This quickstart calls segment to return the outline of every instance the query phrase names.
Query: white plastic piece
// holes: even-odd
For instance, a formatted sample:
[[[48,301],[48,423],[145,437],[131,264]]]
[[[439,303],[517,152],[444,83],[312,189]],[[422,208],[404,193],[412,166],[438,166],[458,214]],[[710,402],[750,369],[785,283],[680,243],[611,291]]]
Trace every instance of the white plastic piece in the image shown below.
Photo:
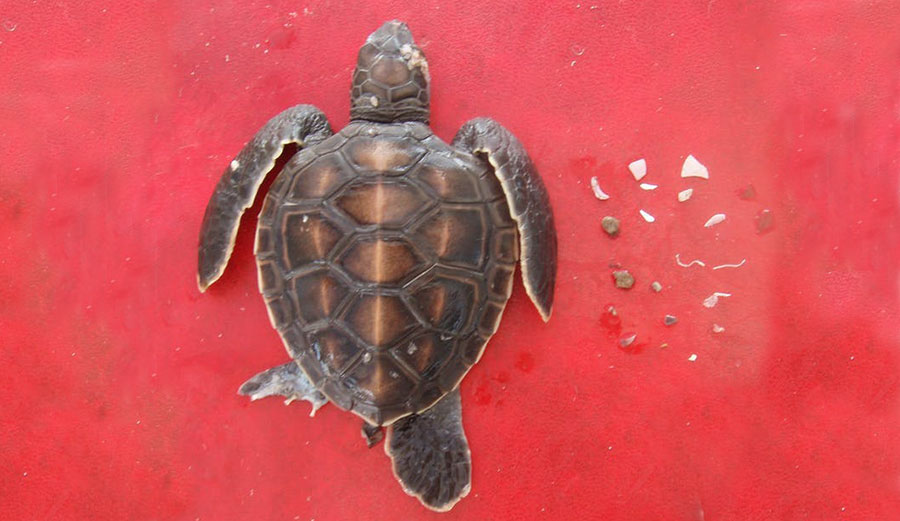
[[[647,173],[646,161],[642,158],[632,162],[628,165],[628,169],[632,174],[636,181],[640,181]]]
[[[704,227],[708,228],[713,226],[722,222],[726,219],[726,214],[718,213],[709,218],[709,220],[705,223]]]
[[[688,359],[688,361],[692,362],[696,361],[698,357],[697,354],[691,354]]]
[[[598,200],[607,200],[611,197],[603,191],[599,184],[598,177],[594,176],[590,178],[590,182],[593,193]]]
[[[702,164],[692,155],[688,155],[683,164],[681,173],[681,177],[685,178],[688,177],[699,177],[705,179],[709,179],[709,173],[707,168]]]
[[[725,264],[716,266],[711,269],[716,270],[724,268],[738,268],[742,266],[746,263],[746,259],[743,259],[740,263],[736,264]]]
[[[641,208],[640,213],[641,215],[646,222],[651,223],[655,221],[655,217],[650,214],[644,210],[642,209]]]
[[[642,183],[639,185],[641,189],[646,190],[654,190],[658,188],[658,185],[647,183]]]
[[[720,297],[729,297],[732,295],[728,293],[719,292],[715,292],[703,301],[703,306],[707,308],[711,308],[716,306]]]
[[[240,162],[235,159],[236,160],[232,160],[230,164],[231,170],[237,170],[240,166]]]
[[[693,260],[686,264],[680,260],[680,254],[676,253],[675,258],[677,264],[682,267],[687,268],[692,266],[696,264],[702,267],[706,266],[704,262],[698,259]]]
[[[724,327],[717,324],[713,324],[712,329],[714,333],[720,333],[725,331],[725,329]]]
[[[693,193],[693,189],[690,188],[679,192],[677,197],[679,202],[684,202],[690,199]]]

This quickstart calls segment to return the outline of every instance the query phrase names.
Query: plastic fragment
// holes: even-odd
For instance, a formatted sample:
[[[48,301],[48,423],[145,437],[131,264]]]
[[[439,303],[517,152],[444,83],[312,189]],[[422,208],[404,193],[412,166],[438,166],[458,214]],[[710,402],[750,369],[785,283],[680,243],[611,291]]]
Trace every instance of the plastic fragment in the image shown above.
[[[691,354],[688,359],[691,363],[692,362],[696,361],[698,357],[697,356],[696,354]]]
[[[614,217],[610,216],[605,216],[601,221],[601,227],[606,233],[612,237],[618,235],[620,228],[620,221]]]
[[[647,183],[642,183],[639,185],[641,189],[646,190],[654,190],[658,188],[658,185]]]
[[[689,188],[678,193],[678,194],[677,198],[679,202],[684,202],[690,199],[693,193],[693,189]]]
[[[620,338],[619,343],[622,348],[627,347],[631,345],[635,340],[637,335],[633,333],[632,334],[624,336]]]
[[[740,263],[734,264],[724,264],[716,266],[715,266],[711,269],[716,270],[726,268],[738,268],[742,266],[746,263],[746,259],[743,259]]]
[[[705,179],[709,179],[709,173],[707,168],[702,164],[692,155],[688,155],[683,164],[681,173],[681,177],[685,178],[688,177],[699,177]]]
[[[726,214],[718,213],[709,218],[709,220],[705,223],[704,227],[708,228],[713,226],[722,222],[726,219]]]
[[[774,226],[774,215],[770,209],[763,209],[755,216],[757,234],[761,235],[770,231],[771,231]]]
[[[607,200],[611,197],[603,191],[599,184],[598,178],[594,175],[590,180],[591,187],[594,195],[598,200]]]
[[[616,287],[622,289],[629,289],[633,287],[635,281],[633,276],[626,270],[618,270],[613,272],[613,276],[615,283]]]
[[[717,324],[713,324],[713,325],[712,329],[714,333],[720,333],[725,331],[725,328]]]
[[[642,158],[632,162],[628,166],[628,168],[631,173],[636,181],[640,181],[647,173],[646,161]]]
[[[677,323],[678,321],[677,317],[676,317],[672,315],[666,315],[664,318],[664,324],[667,326],[671,326]]]
[[[687,268],[692,266],[696,264],[702,267],[706,266],[704,262],[698,259],[693,260],[686,264],[680,260],[680,254],[676,253],[675,258],[677,264],[681,267]]]
[[[653,291],[659,293],[662,289],[662,285],[657,281],[653,281],[650,286]]]
[[[720,297],[729,297],[732,295],[728,293],[719,292],[715,292],[703,301],[703,306],[709,308],[716,306]]]
[[[641,215],[646,222],[651,223],[655,221],[655,217],[650,214],[644,210],[642,209],[641,208],[640,213]]]

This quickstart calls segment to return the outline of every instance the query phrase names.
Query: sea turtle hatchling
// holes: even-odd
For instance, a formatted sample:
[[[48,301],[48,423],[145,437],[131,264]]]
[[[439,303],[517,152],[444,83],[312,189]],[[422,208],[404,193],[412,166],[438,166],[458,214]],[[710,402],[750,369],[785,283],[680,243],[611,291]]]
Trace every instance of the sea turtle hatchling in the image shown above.
[[[433,510],[446,511],[470,491],[470,452],[461,421],[459,383],[479,357],[496,329],[512,290],[516,260],[520,261],[525,290],[546,322],[551,314],[556,267],[556,235],[547,191],[522,145],[510,132],[491,119],[479,118],[465,123],[448,146],[429,129],[429,74],[427,61],[404,23],[392,20],[370,35],[360,50],[352,81],[350,124],[334,135],[324,114],[311,105],[297,105],[272,118],[227,167],[208,204],[200,233],[198,286],[202,292],[222,275],[231,254],[242,213],[250,207],[264,178],[289,143],[300,147],[271,185],[259,217],[255,243],[259,286],[272,321],[293,361],[255,375],[238,391],[254,399],[276,395],[311,401],[314,410],[329,401],[364,418],[363,434],[374,444],[383,426],[389,426],[384,448],[405,491]]]

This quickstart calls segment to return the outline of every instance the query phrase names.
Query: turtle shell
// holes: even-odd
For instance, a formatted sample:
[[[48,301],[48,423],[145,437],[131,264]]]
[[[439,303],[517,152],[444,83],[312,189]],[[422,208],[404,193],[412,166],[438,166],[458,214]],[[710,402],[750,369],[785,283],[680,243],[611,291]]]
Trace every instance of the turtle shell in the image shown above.
[[[289,352],[317,388],[339,407],[353,411],[373,425],[386,425],[406,415],[422,412],[455,387],[479,357],[496,328],[511,291],[518,252],[517,232],[499,183],[484,161],[437,138],[425,124],[354,122],[337,134],[293,156],[272,186],[261,211],[256,243],[260,290],[266,301],[270,317]]]

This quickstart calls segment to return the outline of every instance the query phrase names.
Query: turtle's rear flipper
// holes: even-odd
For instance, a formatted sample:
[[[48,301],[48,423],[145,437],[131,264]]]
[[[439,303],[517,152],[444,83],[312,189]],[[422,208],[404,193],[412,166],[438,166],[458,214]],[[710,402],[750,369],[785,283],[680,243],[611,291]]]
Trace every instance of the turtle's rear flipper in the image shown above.
[[[329,400],[321,394],[302,372],[295,362],[290,362],[259,373],[244,383],[237,393],[249,397],[253,400],[278,395],[286,397],[285,405],[295,400],[305,400],[311,403],[312,409],[310,416],[314,416],[315,412]]]
[[[286,110],[272,118],[245,146],[222,175],[208,204],[201,227],[198,264],[198,288],[203,292],[222,275],[233,249],[241,217],[245,210],[252,206],[255,196],[267,173],[273,168],[285,145],[294,143],[303,148],[323,140],[333,134],[326,116],[315,107],[308,105],[299,105]]]
[[[469,447],[463,430],[459,390],[455,389],[423,413],[406,417],[396,421],[388,430],[385,450],[392,460],[394,474],[408,494],[416,497],[429,509],[440,511],[450,510],[456,502],[468,494],[471,486],[471,461]]]

